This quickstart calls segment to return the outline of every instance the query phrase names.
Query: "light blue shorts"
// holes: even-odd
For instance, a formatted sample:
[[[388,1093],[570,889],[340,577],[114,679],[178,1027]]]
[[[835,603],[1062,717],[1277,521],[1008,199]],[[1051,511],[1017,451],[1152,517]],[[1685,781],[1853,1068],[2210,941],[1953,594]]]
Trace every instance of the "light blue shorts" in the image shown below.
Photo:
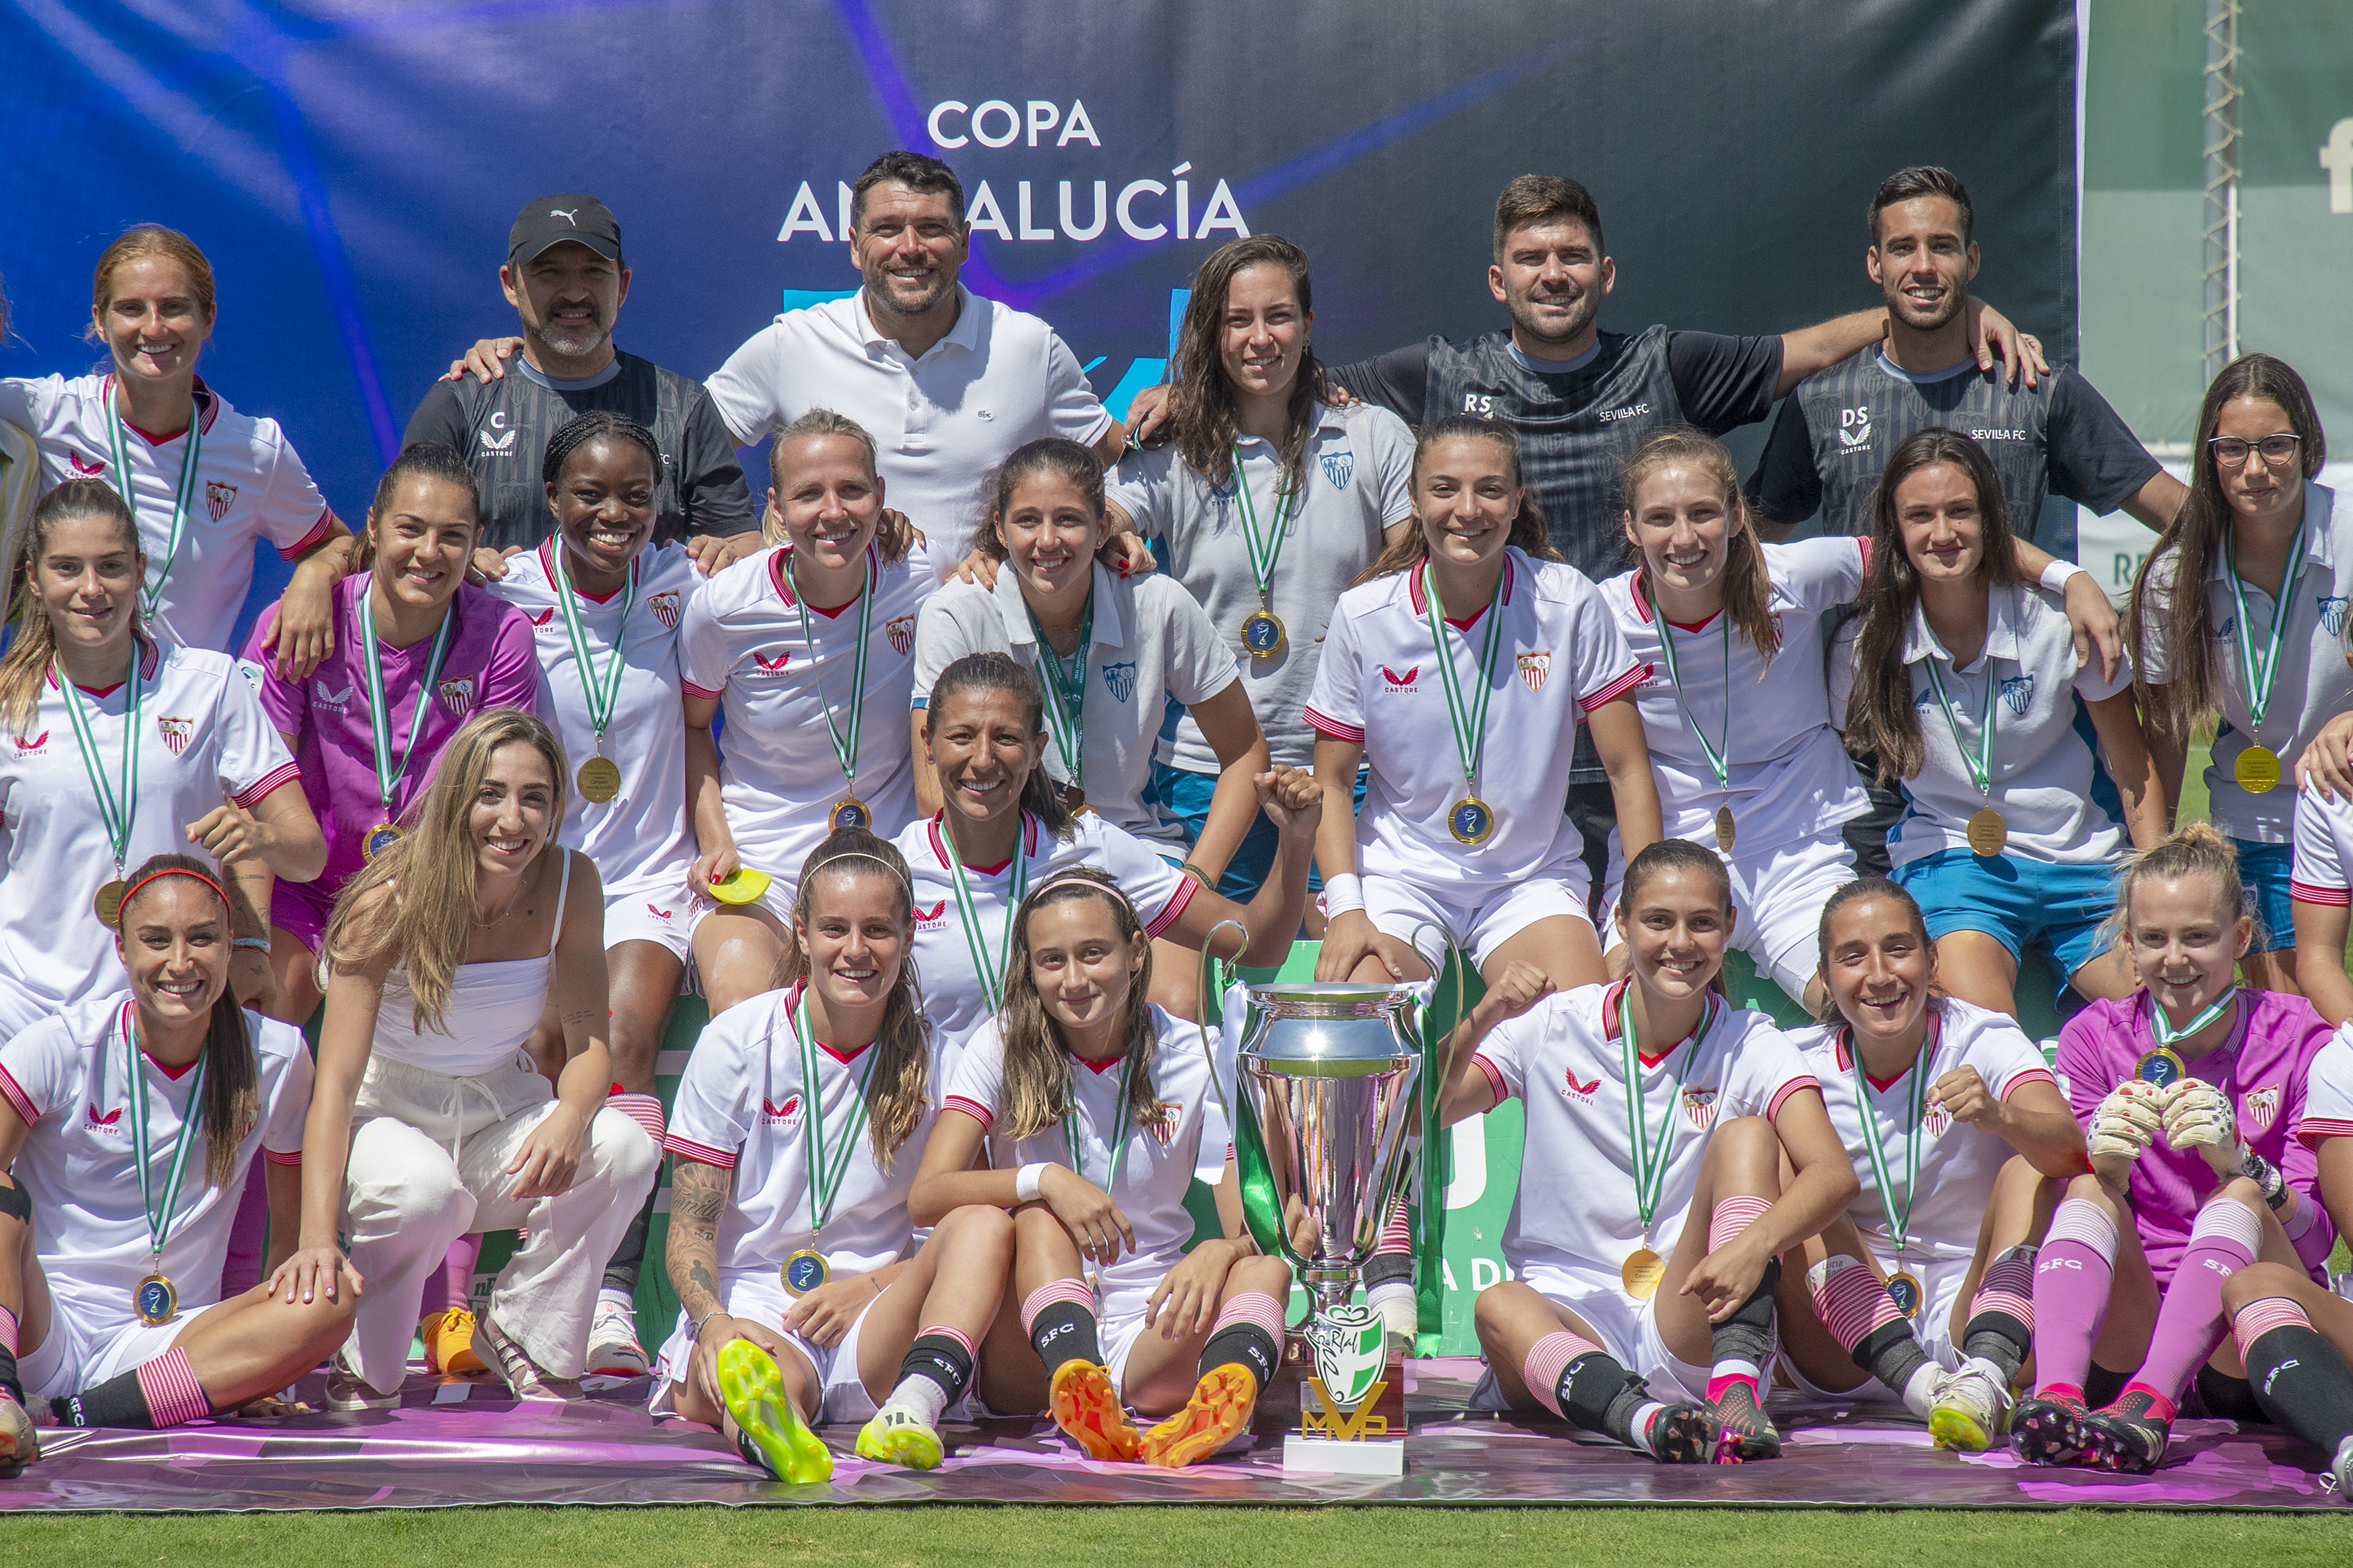
[[[2115,911],[2116,867],[2111,864],[2060,865],[2004,855],[1988,858],[1958,846],[1894,868],[1890,876],[1919,902],[1932,940],[1956,931],[1979,931],[2001,942],[2016,962],[2028,946],[2042,946],[2052,954],[2063,977],[2097,957],[2105,946],[2100,929]]]
[[[2274,844],[2233,838],[2244,894],[2258,924],[2250,952],[2263,952],[2289,949],[2295,946],[2293,910],[2289,887],[2294,851],[2293,844]]]

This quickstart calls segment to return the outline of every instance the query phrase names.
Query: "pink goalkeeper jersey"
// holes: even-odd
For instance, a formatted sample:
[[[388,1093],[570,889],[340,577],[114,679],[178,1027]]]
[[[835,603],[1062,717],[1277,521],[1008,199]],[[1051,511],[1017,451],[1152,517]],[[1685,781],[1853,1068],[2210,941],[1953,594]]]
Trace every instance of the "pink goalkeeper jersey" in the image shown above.
[[[2220,1089],[2229,1099],[2241,1139],[2284,1173],[2299,1195],[2298,1212],[2289,1227],[2299,1256],[2316,1279],[2333,1245],[2334,1229],[2317,1200],[2316,1155],[2292,1134],[2302,1120],[2311,1062],[2331,1037],[2330,1028],[2303,997],[2246,988],[2241,992],[2240,1019],[2222,1046],[2188,1061],[2189,1074]],[[2087,1129],[2101,1101],[2119,1084],[2134,1077],[2139,1058],[2157,1046],[2148,1023],[2149,998],[2144,990],[2122,1001],[2095,1001],[2062,1030],[2056,1067],[2058,1079],[2077,1118]],[[2135,1162],[2127,1187],[2143,1247],[2160,1289],[2170,1280],[2200,1204],[2220,1181],[2197,1151],[2171,1151],[2161,1138]]]

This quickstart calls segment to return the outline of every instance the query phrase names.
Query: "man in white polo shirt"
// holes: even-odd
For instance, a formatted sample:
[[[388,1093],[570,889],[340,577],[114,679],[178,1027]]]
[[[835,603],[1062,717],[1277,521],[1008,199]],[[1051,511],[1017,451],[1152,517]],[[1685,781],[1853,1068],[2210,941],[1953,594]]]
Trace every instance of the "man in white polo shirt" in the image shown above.
[[[1124,446],[1124,430],[1102,405],[1071,350],[1043,320],[973,295],[957,279],[970,248],[963,187],[944,163],[902,150],[882,155],[858,177],[852,195],[852,254],[865,285],[852,297],[784,313],[741,346],[705,384],[740,445],[748,446],[815,407],[829,408],[856,421],[874,436],[890,503],[923,531],[944,571],[969,551],[987,474],[1019,446],[1040,436],[1061,435],[1090,445],[1109,467]]]

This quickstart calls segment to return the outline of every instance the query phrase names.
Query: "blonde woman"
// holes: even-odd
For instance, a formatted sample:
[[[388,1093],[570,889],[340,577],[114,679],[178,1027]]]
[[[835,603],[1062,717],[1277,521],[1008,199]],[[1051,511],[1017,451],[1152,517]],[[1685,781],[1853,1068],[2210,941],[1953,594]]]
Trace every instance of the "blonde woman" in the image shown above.
[[[301,1288],[334,1293],[343,1261],[335,1239],[345,1214],[353,1268],[364,1286],[352,1338],[329,1377],[328,1402],[340,1410],[396,1405],[426,1279],[461,1235],[526,1227],[529,1240],[501,1272],[475,1341],[519,1398],[561,1397],[550,1384],[581,1375],[599,1273],[653,1180],[659,1152],[642,1126],[606,1103],[610,1077],[601,889],[593,862],[551,843],[564,817],[569,769],[555,734],[539,719],[507,709],[478,714],[451,738],[411,833],[385,847],[343,890],[323,943],[331,972],[316,1090],[307,1127],[301,1248],[284,1269]],[[544,1011],[561,1019],[566,1060],[554,1094],[525,1050]]]

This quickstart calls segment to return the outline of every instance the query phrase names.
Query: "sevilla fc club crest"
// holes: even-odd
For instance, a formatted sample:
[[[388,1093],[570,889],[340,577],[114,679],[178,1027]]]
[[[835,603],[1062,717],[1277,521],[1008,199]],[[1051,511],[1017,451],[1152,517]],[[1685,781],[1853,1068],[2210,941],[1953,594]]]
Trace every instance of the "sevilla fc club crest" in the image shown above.
[[[233,504],[237,491],[236,485],[216,481],[207,481],[206,490],[207,510],[212,521],[217,523],[222,521]]]
[[[175,756],[182,754],[191,740],[194,731],[194,721],[185,718],[158,717],[157,723],[161,735],[170,752]]]
[[[658,621],[667,628],[674,629],[679,626],[681,615],[681,603],[679,592],[672,590],[653,595],[648,601],[648,607]]]
[[[1714,1087],[1701,1088],[1686,1088],[1682,1094],[1683,1107],[1687,1119],[1695,1129],[1704,1132],[1710,1128],[1716,1116],[1717,1091]]]
[[[885,632],[890,645],[896,653],[904,656],[910,652],[913,640],[916,616],[903,616],[886,622]]]
[[[1925,1126],[1932,1137],[1941,1138],[1950,1126],[1952,1119],[1949,1112],[1942,1104],[1927,1108],[1924,1119]]]
[[[1548,677],[1552,655],[1547,651],[1524,652],[1516,656],[1517,670],[1520,678],[1532,692],[1540,691]]]
[[[1160,1101],[1154,1106],[1152,1116],[1145,1121],[1145,1128],[1159,1147],[1165,1149],[1168,1147],[1176,1132],[1183,1110],[1182,1104],[1176,1102]]]
[[[443,680],[438,683],[438,691],[442,701],[453,714],[462,718],[468,714],[473,703],[475,695],[475,677],[464,676]]]
[[[2277,1086],[2247,1091],[2242,1098],[2244,1115],[2259,1129],[2268,1129],[2277,1117],[2282,1091]]]
[[[786,1127],[797,1125],[802,1117],[803,1099],[797,1091],[787,1095],[781,1104],[763,1100],[763,1110],[771,1121]]]
[[[69,451],[68,455],[71,468],[79,474],[85,476],[95,476],[104,473],[107,466],[104,459],[85,460],[80,454]]]
[[[1588,1081],[1579,1082],[1571,1068],[1565,1074],[1564,1093],[1569,1098],[1582,1103],[1590,1103],[1599,1086],[1599,1075]]]

